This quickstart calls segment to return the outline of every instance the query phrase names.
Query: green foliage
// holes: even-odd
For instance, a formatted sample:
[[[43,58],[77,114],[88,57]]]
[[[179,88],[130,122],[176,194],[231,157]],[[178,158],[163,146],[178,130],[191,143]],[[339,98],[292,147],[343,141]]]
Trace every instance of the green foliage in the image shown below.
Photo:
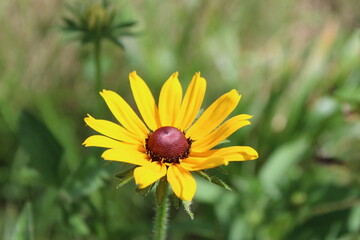
[[[291,171],[304,156],[306,156],[307,152],[311,147],[311,142],[309,138],[305,136],[300,136],[294,140],[289,142],[282,145],[278,148],[268,157],[259,174],[260,181],[261,181],[265,191],[274,198],[281,198],[281,193],[280,189],[282,185],[287,183],[288,180],[286,176],[287,172]]]
[[[30,113],[26,111],[23,111],[20,116],[19,130],[20,146],[24,148],[28,152],[30,159],[30,165],[38,171],[40,175],[47,184],[52,184],[56,186],[60,186],[59,177],[59,171],[60,161],[62,156],[63,150],[59,143],[43,123],[37,119]]]
[[[12,234],[11,239],[18,240],[30,240],[34,239],[34,230],[33,221],[32,208],[30,203],[27,203],[19,216]]]
[[[184,89],[195,72],[199,71],[209,82],[203,109],[225,92],[235,87],[242,96],[241,102],[233,114],[244,113],[254,115],[251,125],[241,129],[220,146],[243,145],[252,146],[259,152],[260,158],[250,162],[233,162],[223,168],[228,174],[217,171],[200,172],[201,177],[196,176],[197,192],[192,204],[186,202],[183,209],[177,196],[168,202],[170,211],[168,238],[173,240],[192,239],[227,239],[231,240],[272,239],[356,240],[360,233],[360,165],[359,160],[360,130],[360,49],[359,30],[354,28],[358,21],[359,0],[350,0],[345,2],[309,1],[229,1],[225,4],[221,1],[149,1],[122,3],[106,1],[98,2],[95,8],[86,10],[85,3],[78,6],[72,1],[14,1],[0,4],[0,19],[3,23],[0,39],[0,158],[0,238],[5,240],[14,239],[131,239],[140,240],[151,239],[156,195],[161,203],[165,185],[152,185],[145,189],[137,189],[132,179],[133,168],[117,163],[106,163],[100,158],[102,149],[85,148],[80,144],[93,132],[82,122],[87,113],[102,119],[113,119],[99,95],[93,93],[94,66],[88,62],[94,49],[85,44],[80,52],[77,45],[65,44],[63,40],[68,35],[54,27],[60,25],[84,43],[101,38],[106,39],[101,48],[102,84],[104,88],[116,91],[135,108],[126,76],[134,70],[148,82],[155,97],[163,83],[173,72],[178,71]],[[113,50],[112,42],[126,47],[126,52]],[[131,29],[143,33],[136,38],[127,38]],[[223,187],[233,189],[226,192]]]

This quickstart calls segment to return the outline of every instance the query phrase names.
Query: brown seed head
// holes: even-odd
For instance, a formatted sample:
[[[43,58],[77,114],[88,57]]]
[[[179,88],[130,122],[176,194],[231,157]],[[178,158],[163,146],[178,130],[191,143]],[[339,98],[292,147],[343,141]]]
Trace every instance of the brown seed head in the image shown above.
[[[167,127],[162,127],[158,129],[152,133],[150,135],[146,140],[146,146],[148,154],[150,155],[153,161],[161,161],[171,163],[178,163],[180,158],[181,159],[188,157],[189,152],[192,140],[186,138],[184,133],[174,127],[166,126]]]

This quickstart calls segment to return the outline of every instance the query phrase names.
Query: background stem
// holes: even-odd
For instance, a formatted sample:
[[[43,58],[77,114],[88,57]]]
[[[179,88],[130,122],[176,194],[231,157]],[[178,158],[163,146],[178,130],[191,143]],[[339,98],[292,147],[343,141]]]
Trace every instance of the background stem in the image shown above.
[[[101,59],[101,40],[96,40],[94,43],[94,61],[95,65],[96,89],[97,91],[101,91],[102,89],[102,77],[101,62],[100,57]]]

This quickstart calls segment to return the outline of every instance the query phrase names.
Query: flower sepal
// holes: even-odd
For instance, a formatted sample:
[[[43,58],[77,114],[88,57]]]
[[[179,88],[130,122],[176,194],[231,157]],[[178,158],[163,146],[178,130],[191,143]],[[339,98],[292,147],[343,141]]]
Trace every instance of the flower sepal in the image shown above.
[[[185,201],[183,200],[182,202],[185,210],[186,212],[189,216],[191,220],[194,220],[194,214],[191,209],[190,207],[192,203],[192,201]]]
[[[155,184],[151,184],[150,186],[143,188],[136,188],[135,191],[136,192],[144,196],[144,197],[146,196],[150,193],[152,189]]]
[[[190,207],[192,203],[192,201],[188,201],[182,200],[179,198],[173,193],[172,196],[172,200],[174,208],[178,210],[180,206],[180,201],[181,201],[185,211],[189,216],[192,221],[194,218],[194,214],[191,209]]]
[[[196,172],[198,175],[212,183],[217,185],[227,190],[232,191],[231,187],[218,177],[209,175],[207,172],[203,171],[196,171]]]
[[[180,206],[180,200],[173,192],[172,197],[172,199],[173,205],[176,210],[178,210]]]
[[[165,198],[167,193],[168,183],[166,177],[162,177],[158,182],[156,190],[156,199],[158,206],[161,206]]]
[[[122,172],[116,174],[115,177],[119,178],[120,180],[118,184],[117,183],[116,188],[119,188],[123,186],[129,182],[134,178],[133,174],[135,167],[133,167],[129,169]]]

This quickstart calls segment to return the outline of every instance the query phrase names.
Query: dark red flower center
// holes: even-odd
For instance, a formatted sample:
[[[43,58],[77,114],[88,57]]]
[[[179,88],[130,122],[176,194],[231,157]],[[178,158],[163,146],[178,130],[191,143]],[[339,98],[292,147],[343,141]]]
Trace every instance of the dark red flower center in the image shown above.
[[[150,156],[153,161],[159,161],[167,163],[179,163],[179,159],[187,158],[189,154],[192,141],[190,138],[186,138],[183,132],[174,127],[166,126],[167,127],[162,127],[151,133],[146,140],[146,146],[147,152]]]

